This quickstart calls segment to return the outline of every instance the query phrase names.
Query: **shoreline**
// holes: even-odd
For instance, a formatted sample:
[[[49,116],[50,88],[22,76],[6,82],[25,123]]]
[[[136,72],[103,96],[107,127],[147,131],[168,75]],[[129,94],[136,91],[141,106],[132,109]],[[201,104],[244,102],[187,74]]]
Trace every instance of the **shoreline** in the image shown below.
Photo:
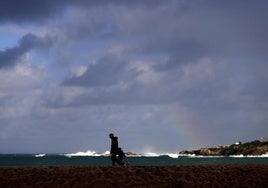
[[[72,166],[20,167],[0,167],[0,187],[268,187],[268,165],[251,165],[247,164],[245,165],[197,165],[175,166],[91,166]]]

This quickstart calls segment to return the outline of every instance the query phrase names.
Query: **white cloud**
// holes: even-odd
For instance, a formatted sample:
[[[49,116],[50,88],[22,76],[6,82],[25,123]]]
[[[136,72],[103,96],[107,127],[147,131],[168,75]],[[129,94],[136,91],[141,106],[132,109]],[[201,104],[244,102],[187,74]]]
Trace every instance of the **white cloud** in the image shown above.
[[[77,77],[81,76],[86,72],[88,67],[84,65],[75,65],[71,67],[70,69],[70,73],[71,75],[69,76],[73,77]]]
[[[4,69],[0,69],[0,89],[3,91],[14,91],[25,90],[29,89],[42,87],[43,85],[46,81],[47,74],[47,70],[42,66],[38,66],[34,67],[30,66],[28,61],[29,57],[28,54],[21,59],[20,63],[17,64],[14,68]]]
[[[41,101],[42,91],[46,83],[47,77],[47,72],[43,68],[35,67],[30,67],[28,63],[24,60],[25,61],[20,63],[11,69],[0,69],[0,92],[2,96],[2,101],[3,105],[0,106],[1,114],[0,112],[1,117],[10,118],[14,117],[15,118],[31,114],[34,109],[39,105]]]
[[[132,66],[136,68],[142,74],[138,75],[137,80],[143,84],[148,85],[156,85],[163,78],[164,74],[165,73],[157,72],[151,67],[155,64],[153,62],[143,61],[135,61]]]

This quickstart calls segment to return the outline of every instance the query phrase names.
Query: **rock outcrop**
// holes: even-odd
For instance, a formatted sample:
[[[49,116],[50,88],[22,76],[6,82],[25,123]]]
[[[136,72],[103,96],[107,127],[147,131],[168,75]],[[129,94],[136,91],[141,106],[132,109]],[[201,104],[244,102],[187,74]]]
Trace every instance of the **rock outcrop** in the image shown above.
[[[246,155],[244,156],[251,155],[262,155],[267,153],[268,151],[268,142],[252,141],[254,142],[250,142],[242,144],[234,144],[229,146],[225,146],[210,148],[202,148],[198,150],[186,151],[185,150],[180,152],[180,154],[188,154],[186,155],[192,154],[206,156],[221,156],[240,155]]]

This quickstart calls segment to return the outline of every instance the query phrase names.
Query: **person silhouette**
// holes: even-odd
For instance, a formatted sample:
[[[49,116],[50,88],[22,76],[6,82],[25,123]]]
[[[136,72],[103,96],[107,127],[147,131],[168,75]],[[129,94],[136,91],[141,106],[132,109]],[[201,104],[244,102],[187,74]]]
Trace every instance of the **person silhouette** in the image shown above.
[[[110,153],[113,167],[115,164],[115,163],[120,164],[117,158],[118,150],[118,137],[115,137],[113,133],[110,133],[109,136],[111,140],[111,146]]]

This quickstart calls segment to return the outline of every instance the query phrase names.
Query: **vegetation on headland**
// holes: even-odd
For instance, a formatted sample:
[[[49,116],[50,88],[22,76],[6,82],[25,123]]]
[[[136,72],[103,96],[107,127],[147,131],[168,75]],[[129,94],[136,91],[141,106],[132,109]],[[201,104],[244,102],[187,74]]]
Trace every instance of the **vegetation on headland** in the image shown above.
[[[190,154],[206,156],[223,156],[238,155],[242,155],[246,156],[253,155],[253,156],[266,154],[268,151],[268,141],[263,142],[258,140],[255,141],[244,143],[243,144],[239,142],[240,143],[233,144],[229,146],[223,146],[208,148],[202,148],[198,150],[186,151],[188,150],[185,150],[178,153],[182,154]]]

